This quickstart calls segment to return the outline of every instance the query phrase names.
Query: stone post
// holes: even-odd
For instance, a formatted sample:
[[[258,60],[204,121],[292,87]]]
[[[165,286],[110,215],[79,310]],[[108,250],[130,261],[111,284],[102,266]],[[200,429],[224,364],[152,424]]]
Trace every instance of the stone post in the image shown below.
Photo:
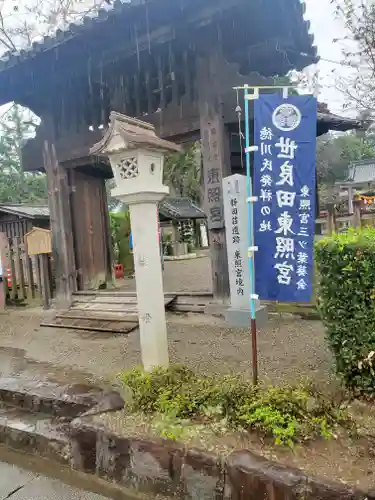
[[[223,179],[224,210],[227,244],[228,266],[229,272],[230,294],[230,306],[225,312],[225,318],[231,325],[239,327],[248,327],[250,323],[250,293],[251,287],[249,269],[248,249],[249,243],[248,212],[247,200],[246,178],[244,175],[234,174]],[[258,326],[263,326],[267,319],[267,309],[261,304],[259,300],[255,300],[256,320]]]
[[[104,155],[109,157],[117,186],[112,191],[112,195],[118,198],[129,206],[131,223],[140,333],[141,356],[144,368],[150,370],[156,366],[168,366],[169,361],[160,249],[158,233],[158,204],[169,192],[169,188],[163,184],[163,173],[164,153],[168,151],[180,151],[178,146],[157,137],[153,126],[139,120],[112,112],[110,118],[110,126],[102,140],[92,148],[91,153],[98,155]]]

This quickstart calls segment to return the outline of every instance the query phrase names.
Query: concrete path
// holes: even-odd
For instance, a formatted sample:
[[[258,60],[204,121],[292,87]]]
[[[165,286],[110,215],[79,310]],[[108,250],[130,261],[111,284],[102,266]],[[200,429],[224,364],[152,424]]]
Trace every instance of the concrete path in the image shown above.
[[[105,497],[66,485],[58,480],[45,477],[22,469],[14,465],[10,465],[0,461],[0,500],[10,499],[11,500],[105,500],[109,497]]]

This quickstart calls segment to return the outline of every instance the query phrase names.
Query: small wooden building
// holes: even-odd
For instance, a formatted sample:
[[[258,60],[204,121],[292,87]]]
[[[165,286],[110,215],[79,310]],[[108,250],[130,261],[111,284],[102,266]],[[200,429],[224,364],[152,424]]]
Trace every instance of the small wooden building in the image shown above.
[[[116,0],[111,10],[99,10],[97,17],[90,17],[34,44],[30,49],[6,54],[0,61],[0,104],[14,101],[29,108],[42,119],[36,137],[24,147],[24,166],[28,171],[43,170],[47,171],[57,291],[56,304],[66,302],[79,284],[77,270],[85,269],[90,282],[95,282],[97,276],[111,277],[112,261],[105,181],[112,173],[108,163],[89,154],[90,147],[101,139],[111,110],[140,118],[154,125],[158,135],[183,144],[202,139],[205,206],[210,233],[213,293],[217,299],[225,299],[229,293],[229,283],[223,210],[222,177],[238,171],[240,159],[238,121],[235,113],[236,99],[233,85],[272,85],[275,76],[284,75],[291,69],[299,70],[318,61],[317,51],[304,16],[305,8],[301,0],[177,0],[134,0],[126,3]],[[332,129],[347,129],[354,127],[354,121],[333,118],[323,109],[317,125],[317,135]]]
[[[49,229],[50,225],[50,219],[48,206],[44,205],[11,204],[10,204],[0,204],[0,233],[5,233],[8,238],[12,238],[19,237],[23,241],[24,236],[35,227]]]

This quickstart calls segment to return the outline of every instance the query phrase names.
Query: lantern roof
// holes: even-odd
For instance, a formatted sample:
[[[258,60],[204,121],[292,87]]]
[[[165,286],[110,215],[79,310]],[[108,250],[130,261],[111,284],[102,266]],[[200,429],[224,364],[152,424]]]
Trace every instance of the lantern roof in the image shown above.
[[[90,150],[91,154],[99,156],[106,156],[109,154],[121,151],[125,149],[132,150],[140,148],[158,150],[162,152],[177,152],[181,151],[180,146],[169,141],[160,138],[156,135],[154,126],[138,119],[127,116],[117,112],[111,112],[110,117],[110,124],[101,141],[95,144]]]

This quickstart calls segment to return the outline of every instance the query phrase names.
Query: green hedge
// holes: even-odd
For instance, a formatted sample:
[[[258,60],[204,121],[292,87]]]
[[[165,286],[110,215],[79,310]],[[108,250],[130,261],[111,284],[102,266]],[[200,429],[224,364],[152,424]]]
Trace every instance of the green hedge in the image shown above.
[[[119,212],[115,213],[110,213],[110,217],[112,242],[116,263],[123,264],[126,272],[133,272],[133,258],[129,246],[129,236],[131,231],[130,222],[130,216],[129,212]]]
[[[318,306],[326,328],[329,345],[335,357],[337,372],[343,379],[347,387],[357,393],[366,394],[375,394],[375,380],[372,360],[375,355],[375,228],[367,228],[362,230],[352,230],[345,234],[335,234],[320,241],[316,245],[316,258],[319,276]]]

